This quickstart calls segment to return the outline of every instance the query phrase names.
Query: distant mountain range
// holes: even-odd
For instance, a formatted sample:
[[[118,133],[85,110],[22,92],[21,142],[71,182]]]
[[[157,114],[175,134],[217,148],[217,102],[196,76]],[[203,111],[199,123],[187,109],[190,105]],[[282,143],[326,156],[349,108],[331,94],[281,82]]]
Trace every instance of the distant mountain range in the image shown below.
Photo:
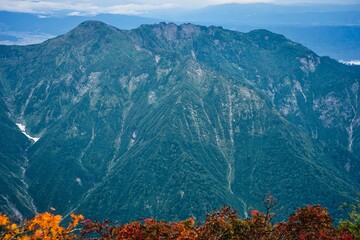
[[[85,16],[69,16],[70,12],[59,12],[48,14],[33,14],[6,12],[0,12],[0,44],[18,44],[22,45],[38,43],[50,38],[66,33],[82,22],[88,20],[98,20],[122,29],[132,29],[138,27],[142,24],[149,24],[158,23],[162,21],[179,23],[193,23],[208,26],[213,25],[244,32],[259,29],[266,29],[281,34],[294,41],[298,42],[311,49],[321,56],[329,56],[338,60],[360,60],[360,54],[360,11],[360,5],[322,4],[282,5],[268,4],[222,4],[194,10],[177,9],[154,10],[139,16],[104,14],[92,16],[85,12],[79,14]]]
[[[23,46],[0,46],[0,183],[0,211],[20,218],[54,208],[65,216],[72,212],[80,212],[92,219],[108,218],[121,221],[135,220],[144,217],[172,220],[203,216],[207,212],[222,205],[230,205],[238,209],[244,217],[250,207],[261,209],[261,199],[268,192],[277,197],[283,209],[278,219],[292,212],[293,208],[309,204],[321,204],[329,208],[335,216],[340,216],[337,207],[345,201],[351,202],[360,185],[360,118],[359,99],[360,67],[345,65],[327,57],[320,57],[310,50],[280,35],[264,30],[252,31],[246,34],[217,27],[207,27],[190,24],[179,25],[162,23],[142,26],[132,30],[121,30],[98,21],[87,21],[65,34],[37,45]]]
[[[147,17],[167,19],[173,21],[187,21],[196,22],[207,25],[212,24],[219,24],[228,26],[232,25],[236,27],[238,25],[259,27],[266,26],[343,26],[359,25],[360,15],[360,4],[344,5],[336,4],[293,4],[283,5],[266,3],[244,4],[231,3],[231,4],[214,5],[199,9],[193,10],[184,10],[180,9],[168,10],[162,10],[146,14]]]

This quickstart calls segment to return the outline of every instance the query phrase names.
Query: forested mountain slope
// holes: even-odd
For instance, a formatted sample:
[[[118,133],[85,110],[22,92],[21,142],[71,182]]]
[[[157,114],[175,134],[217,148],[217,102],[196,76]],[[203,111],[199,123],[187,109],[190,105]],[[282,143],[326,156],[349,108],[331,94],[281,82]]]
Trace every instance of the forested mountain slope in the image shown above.
[[[56,208],[63,215],[76,211],[92,218],[109,218],[124,221],[148,217],[172,220],[183,219],[190,216],[203,216],[205,212],[223,205],[230,205],[244,212],[251,206],[258,208],[263,195],[268,191],[280,200],[285,215],[300,205],[320,203],[333,210],[344,201],[351,201],[360,185],[359,97],[360,67],[347,66],[329,58],[320,57],[308,49],[283,37],[265,30],[257,30],[245,34],[216,27],[205,27],[189,24],[180,25],[168,24],[144,25],[136,29],[124,31],[99,22],[88,21],[68,33],[38,45],[20,46],[0,46],[0,90],[2,95],[1,124],[8,126],[1,130],[1,139],[0,166],[2,186],[0,200],[5,202],[0,210],[13,215]],[[36,142],[29,140],[16,128],[16,123],[25,125],[27,135],[41,138]]]

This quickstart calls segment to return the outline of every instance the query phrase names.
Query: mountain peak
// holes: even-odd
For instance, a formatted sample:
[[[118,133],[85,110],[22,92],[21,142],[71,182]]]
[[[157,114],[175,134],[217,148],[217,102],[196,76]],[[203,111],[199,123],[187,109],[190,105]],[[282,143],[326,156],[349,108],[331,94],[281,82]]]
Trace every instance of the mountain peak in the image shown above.
[[[161,23],[148,25],[143,25],[139,28],[141,32],[143,30],[147,31],[149,30],[154,32],[158,39],[159,38],[164,38],[169,41],[171,41],[183,39],[189,39],[199,34],[202,30],[206,29],[206,27],[193,24],[189,23],[185,23],[180,25],[170,22],[169,23],[163,22],[159,22]]]
[[[89,20],[90,21],[85,21],[80,24],[75,28],[68,33],[68,34],[72,35],[76,34],[74,35],[82,34],[80,35],[95,34],[103,34],[107,32],[113,32],[114,30],[118,30],[118,29],[103,22],[99,21]]]
[[[120,30],[103,22],[99,21],[89,20],[90,21],[85,21],[81,23],[76,27],[67,33],[54,39],[56,41],[51,41],[50,40],[51,44],[55,44],[55,47],[59,46],[56,44],[62,44],[63,42],[67,43],[66,42],[74,44],[75,42],[80,44],[84,44],[84,42],[90,42],[105,38],[110,35]]]
[[[105,23],[101,21],[91,20],[87,20],[89,21],[85,21],[79,24],[77,28],[84,28],[82,29],[91,28],[106,27],[113,28],[109,25],[108,25]]]

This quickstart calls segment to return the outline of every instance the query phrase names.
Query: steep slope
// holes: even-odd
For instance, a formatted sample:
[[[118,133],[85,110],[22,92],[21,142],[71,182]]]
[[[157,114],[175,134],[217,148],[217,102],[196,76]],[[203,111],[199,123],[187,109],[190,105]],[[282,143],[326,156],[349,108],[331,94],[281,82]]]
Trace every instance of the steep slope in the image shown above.
[[[359,95],[360,68],[340,64],[328,58],[322,58],[302,46],[263,29],[244,34],[215,27],[204,27],[188,24],[179,26],[172,24],[143,25],[138,29],[123,31],[99,22],[84,22],[69,33],[39,45],[0,48],[0,80],[3,97],[15,121],[25,123],[28,133],[41,138],[27,149],[29,166],[26,172],[30,193],[39,212],[54,207],[63,215],[77,210],[89,217],[118,219],[122,221],[148,217],[176,220],[192,216],[202,216],[205,212],[225,204],[238,208],[245,215],[249,206],[259,207],[261,195],[270,192],[280,199],[280,204],[285,206],[283,214],[287,214],[293,207],[308,203],[320,203],[333,209],[344,201],[351,201],[353,192],[359,189]]]
[[[0,197],[0,203],[2,207],[1,211],[4,211],[20,219],[33,214],[37,211],[32,198],[29,194],[27,180],[25,174],[27,169],[28,161],[26,157],[26,152],[31,142],[23,135],[15,124],[14,124],[9,116],[9,111],[7,110],[5,102],[1,99],[0,102],[0,140],[1,144],[0,149],[0,184],[1,188]]]

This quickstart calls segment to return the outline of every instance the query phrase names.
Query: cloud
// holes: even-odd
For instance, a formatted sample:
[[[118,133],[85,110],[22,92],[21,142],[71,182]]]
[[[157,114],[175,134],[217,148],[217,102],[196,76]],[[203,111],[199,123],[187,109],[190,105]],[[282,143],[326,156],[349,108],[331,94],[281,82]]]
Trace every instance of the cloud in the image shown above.
[[[116,5],[108,7],[104,7],[100,8],[102,13],[103,12],[117,14],[138,14],[145,13],[145,12],[153,10],[171,8],[175,6],[176,5],[169,3],[164,3],[166,4],[161,4],[157,5],[153,4],[132,4]]]
[[[96,0],[0,0],[0,10],[7,11],[32,13],[43,14],[47,14],[60,11],[67,11],[74,15],[95,14],[102,13],[125,14],[139,15],[154,10],[173,8],[195,8],[218,4],[231,3],[252,3],[259,2],[286,3],[307,2],[311,1],[321,3],[333,3],[337,0],[258,0],[169,0],[151,0],[153,1],[145,0],[104,0],[100,1]],[[343,0],[344,3],[358,2],[360,0]]]
[[[40,43],[48,39],[55,37],[54,35],[43,33],[22,32],[8,31],[6,32],[0,32],[0,36],[4,39],[8,38],[8,40],[0,40],[0,45],[24,45],[35,44]]]
[[[126,2],[122,4],[111,4],[110,0],[106,5],[106,1],[104,1],[100,4],[97,4],[96,1],[77,1],[73,0],[63,1],[40,1],[18,0],[0,0],[0,10],[4,11],[21,12],[42,14],[46,14],[59,11],[69,11],[73,15],[95,14],[102,13],[125,14],[131,14],[136,15],[144,13],[150,10],[171,8],[175,6],[175,4],[169,3],[157,3],[153,4],[145,3],[134,3]]]
[[[272,3],[275,1],[271,0],[209,0],[208,2],[213,5],[219,4],[234,3],[256,3],[260,2],[265,3]]]

